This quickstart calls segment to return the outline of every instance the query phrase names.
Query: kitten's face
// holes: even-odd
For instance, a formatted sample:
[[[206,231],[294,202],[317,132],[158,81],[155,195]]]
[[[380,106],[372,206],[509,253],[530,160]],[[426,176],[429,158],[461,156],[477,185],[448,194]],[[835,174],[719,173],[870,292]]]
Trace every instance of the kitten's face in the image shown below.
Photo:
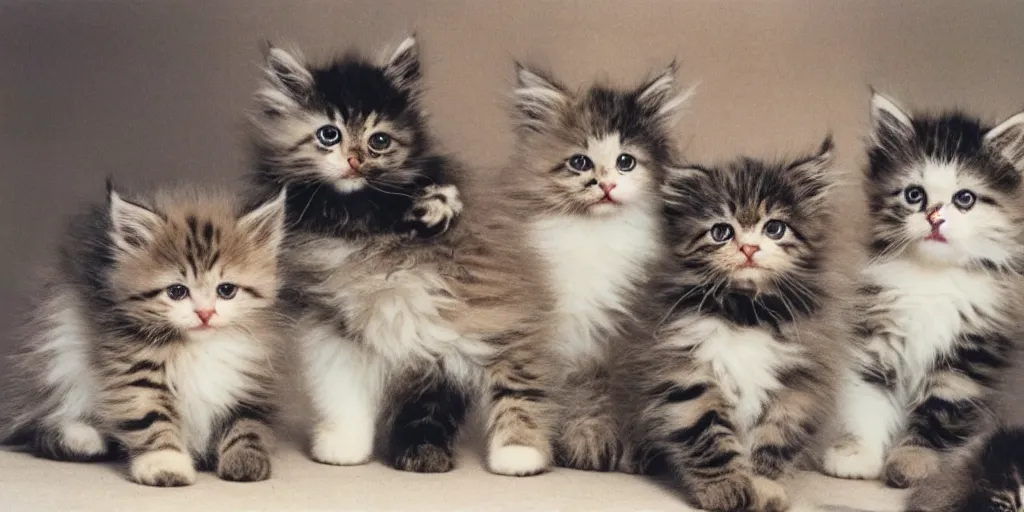
[[[269,49],[265,71],[267,84],[256,96],[260,109],[253,118],[261,158],[271,169],[271,178],[279,184],[298,183],[331,186],[341,193],[349,193],[368,187],[386,190],[409,183],[420,175],[413,160],[420,152],[424,137],[421,117],[416,102],[418,94],[419,66],[416,42],[410,38],[405,41],[383,66],[375,66],[353,58],[346,58],[324,68],[309,68],[298,58],[278,48]]]
[[[674,171],[666,187],[667,209],[673,228],[670,234],[675,256],[688,269],[696,273],[700,281],[724,287],[762,292],[775,292],[788,285],[796,286],[804,274],[818,272],[827,234],[829,174],[831,163],[831,141],[827,139],[818,155],[786,165],[772,164],[746,159],[727,167],[705,169],[697,168]]]
[[[591,215],[609,215],[635,205],[653,205],[669,157],[668,132],[677,112],[685,102],[686,95],[676,95],[674,88],[674,66],[634,91],[617,91],[597,86],[576,94],[538,73],[519,67],[516,94],[520,156],[530,174],[522,185],[545,211]]]
[[[233,201],[227,198],[178,193],[157,197],[153,209],[129,202],[112,191],[110,199],[111,231],[116,263],[112,279],[122,313],[157,332],[172,331],[200,337],[225,328],[249,329],[260,314],[265,316],[274,304],[277,291],[277,253],[283,231],[284,195],[242,216],[237,216]]]
[[[1024,154],[1024,115],[1018,115],[996,128],[986,129],[975,120],[956,114],[939,117],[912,118],[890,100],[876,94],[872,103],[874,134],[869,172],[868,193],[874,220],[873,249],[881,255],[909,254],[936,263],[961,266],[978,265],[1004,266],[1018,258],[1024,248],[1024,229],[1022,225],[1020,165]]]

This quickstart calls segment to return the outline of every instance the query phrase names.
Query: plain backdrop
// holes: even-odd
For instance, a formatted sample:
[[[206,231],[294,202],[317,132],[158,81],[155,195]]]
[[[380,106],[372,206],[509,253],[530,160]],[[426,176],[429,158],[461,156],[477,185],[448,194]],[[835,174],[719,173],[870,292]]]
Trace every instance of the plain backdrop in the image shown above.
[[[829,130],[835,135],[841,167],[851,176],[837,204],[853,230],[861,220],[859,176],[868,124],[869,85],[892,96],[908,107],[932,109],[958,106],[994,122],[1024,109],[1024,1],[887,0],[631,1],[596,0],[502,1],[467,0],[277,1],[258,0],[154,1],[50,1],[0,1],[0,355],[10,353],[17,343],[13,329],[40,284],[34,275],[50,257],[66,217],[85,203],[104,200],[104,178],[109,175],[128,188],[187,180],[223,187],[238,183],[245,170],[244,115],[259,75],[261,40],[296,44],[316,61],[355,47],[372,56],[415,31],[420,40],[432,127],[445,149],[462,157],[480,177],[509,160],[512,142],[508,112],[514,60],[536,63],[573,87],[598,79],[628,87],[677,58],[681,85],[701,85],[678,129],[678,140],[690,161],[709,162],[744,154],[780,157],[814,149]],[[0,384],[8,369],[0,363]],[[1024,419],[1024,406],[1012,415]]]

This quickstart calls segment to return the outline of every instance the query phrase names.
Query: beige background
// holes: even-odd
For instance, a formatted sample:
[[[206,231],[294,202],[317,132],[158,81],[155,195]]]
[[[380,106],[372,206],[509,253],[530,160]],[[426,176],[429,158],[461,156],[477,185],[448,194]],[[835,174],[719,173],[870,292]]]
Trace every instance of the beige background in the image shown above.
[[[102,200],[106,174],[129,186],[186,179],[226,185],[238,180],[245,167],[242,115],[258,77],[260,39],[295,43],[317,58],[356,46],[374,54],[413,30],[420,36],[428,88],[426,99],[439,140],[481,172],[506,161],[511,145],[506,99],[512,83],[512,59],[536,62],[573,86],[599,77],[625,86],[678,57],[682,84],[701,83],[690,112],[678,130],[688,158],[703,162],[743,153],[778,155],[814,148],[828,129],[835,133],[843,167],[855,170],[862,164],[862,139],[866,133],[869,83],[912,106],[931,108],[957,105],[996,121],[1024,108],[1024,1],[794,1],[434,1],[245,1],[54,1],[0,2],[0,355],[13,350],[12,329],[39,283],[31,276],[48,257],[65,217],[86,201]],[[852,185],[844,203],[854,206],[860,190]]]

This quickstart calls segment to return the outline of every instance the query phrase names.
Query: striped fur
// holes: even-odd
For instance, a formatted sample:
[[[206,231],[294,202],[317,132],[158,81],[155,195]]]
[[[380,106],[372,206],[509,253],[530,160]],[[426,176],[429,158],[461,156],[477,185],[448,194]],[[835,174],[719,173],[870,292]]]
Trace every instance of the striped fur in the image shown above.
[[[240,214],[235,200],[227,195],[181,190],[159,192],[153,199],[132,203],[111,190],[107,208],[96,208],[76,219],[68,233],[57,270],[25,330],[26,346],[16,362],[19,374],[15,415],[3,427],[3,437],[12,442],[29,441],[38,455],[58,460],[88,460],[110,457],[123,450],[129,458],[131,478],[141,484],[161,486],[189,485],[196,479],[195,463],[214,468],[222,479],[246,481],[269,478],[275,379],[272,372],[279,321],[275,308],[277,289],[277,252],[283,233],[283,197]],[[172,298],[172,287],[187,286],[188,294]],[[193,310],[213,313],[205,321]]]
[[[669,173],[667,212],[671,253],[653,279],[648,295],[649,316],[641,334],[625,347],[619,378],[629,392],[623,406],[631,431],[632,471],[662,473],[697,507],[710,510],[785,510],[790,504],[784,488],[775,480],[789,472],[798,458],[814,447],[830,412],[835,386],[833,373],[841,361],[844,322],[837,298],[844,273],[835,251],[829,190],[833,181],[831,140],[827,140],[819,153],[794,162],[774,164],[746,158],[725,167],[683,169]],[[785,222],[786,230],[777,240],[768,237],[766,225],[772,219]],[[756,244],[752,269],[740,248]]]
[[[1012,135],[1022,130],[1020,115],[993,129],[961,113],[911,116],[887,98],[876,94],[871,105],[874,127],[866,185],[873,223],[872,261],[863,273],[855,360],[845,377],[840,409],[841,435],[823,459],[826,473],[847,478],[881,478],[891,487],[911,487],[939,469],[942,453],[962,446],[991,425],[994,391],[1005,374],[1020,322],[1022,284],[1020,277],[1024,255],[1024,195],[1017,156],[1024,139]],[[943,219],[934,228],[928,219]]]

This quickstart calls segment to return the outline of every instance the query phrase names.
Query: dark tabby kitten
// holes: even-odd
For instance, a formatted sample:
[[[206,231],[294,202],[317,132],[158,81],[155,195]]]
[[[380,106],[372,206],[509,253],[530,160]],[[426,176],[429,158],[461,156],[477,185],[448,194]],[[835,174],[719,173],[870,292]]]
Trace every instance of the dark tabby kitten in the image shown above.
[[[829,192],[832,182],[832,140],[827,139],[817,154],[789,163],[768,163],[747,158],[723,167],[674,170],[668,175],[666,212],[670,255],[653,278],[648,298],[652,314],[646,335],[625,348],[627,359],[619,379],[630,387],[628,423],[632,425],[632,444],[638,448],[637,470],[666,470],[671,481],[694,505],[707,510],[786,510],[790,504],[785,490],[776,480],[791,468],[795,459],[813,444],[829,414],[834,397],[833,373],[838,365],[843,325],[835,299],[840,276],[830,237],[834,230]]]
[[[85,461],[112,456],[111,438],[128,451],[131,479],[145,485],[176,486],[192,484],[196,478],[195,462],[214,468],[222,479],[244,481],[264,480],[270,476],[275,377],[270,371],[279,332],[275,303],[278,285],[277,250],[283,236],[284,196],[247,212],[240,212],[234,199],[223,195],[182,190],[161,192],[150,201],[128,201],[111,189],[107,206],[78,217],[66,236],[57,270],[26,331],[27,347],[17,361],[19,389],[14,390],[15,411],[0,433],[7,443],[29,443],[39,456],[59,460]]]
[[[889,99],[877,94],[872,98],[873,137],[866,185],[873,225],[872,260],[862,274],[859,290],[862,301],[854,363],[846,373],[839,405],[842,435],[826,453],[823,470],[832,475],[849,478],[882,478],[890,486],[908,488],[940,469],[940,454],[962,445],[991,428],[993,391],[1003,378],[1021,321],[1024,259],[1024,189],[1020,175],[1024,168],[1024,114],[1019,114],[993,128],[961,113],[911,116]]]
[[[551,361],[545,352],[550,338],[545,313],[552,308],[545,289],[532,277],[538,275],[515,219],[504,219],[491,203],[474,196],[478,210],[461,214],[457,223],[450,223],[462,207],[452,181],[460,171],[455,162],[435,150],[419,106],[420,66],[416,42],[410,37],[380,66],[348,56],[321,67],[309,67],[281,49],[271,49],[267,58],[267,86],[257,94],[260,110],[254,118],[260,168],[255,179],[268,190],[288,183],[288,298],[296,310],[305,378],[314,409],[310,455],[319,462],[340,465],[368,463],[377,445],[386,463],[400,470],[435,473],[453,469],[455,439],[471,405],[482,401],[487,418],[488,469],[499,474],[528,475],[546,470],[550,459],[550,426],[546,379]],[[428,240],[404,235],[410,223],[422,223],[433,236]]]

